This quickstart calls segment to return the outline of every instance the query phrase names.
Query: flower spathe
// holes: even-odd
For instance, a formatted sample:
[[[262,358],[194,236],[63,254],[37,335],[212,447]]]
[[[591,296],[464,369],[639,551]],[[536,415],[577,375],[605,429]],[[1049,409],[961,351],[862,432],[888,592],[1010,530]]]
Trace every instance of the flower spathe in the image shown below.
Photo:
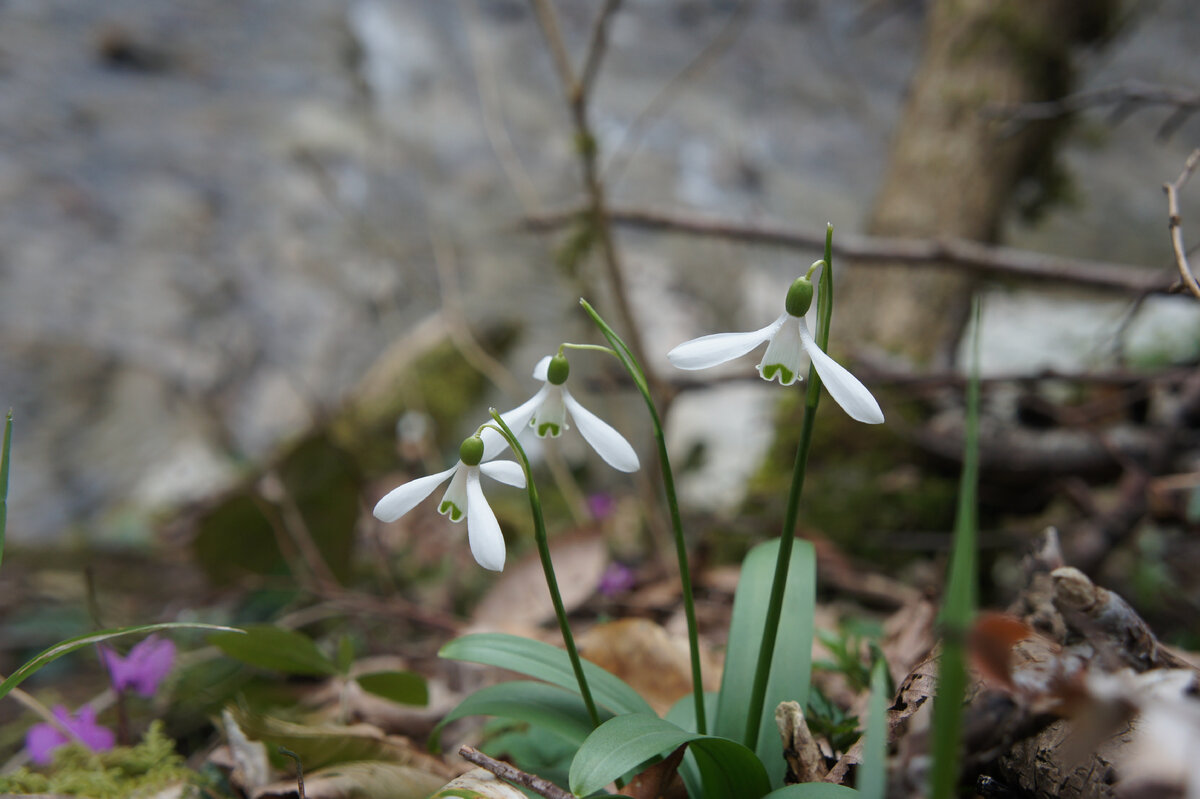
[[[811,283],[807,288],[807,299],[796,300],[798,286],[809,281],[800,277],[789,292],[785,311],[772,323],[758,330],[748,332],[711,334],[682,343],[668,353],[668,358],[673,365],[683,370],[695,370],[715,366],[746,354],[767,341],[767,348],[757,368],[763,379],[770,381],[777,378],[781,385],[789,385],[801,378],[806,356],[810,359],[819,377],[833,399],[855,420],[870,424],[883,423],[884,416],[877,402],[863,384],[848,371],[820,349],[809,330],[803,315],[811,301]]]
[[[525,488],[525,476],[520,466],[512,461],[484,462],[484,446],[480,438],[474,436],[465,440],[460,450],[460,460],[450,469],[405,483],[388,493],[376,505],[372,513],[381,521],[393,523],[434,492],[437,487],[449,480],[449,485],[438,507],[439,513],[448,516],[452,522],[467,521],[469,547],[477,562],[487,570],[502,571],[506,553],[505,542],[499,524],[484,495],[480,481],[481,474],[511,486]]]
[[[564,385],[570,370],[563,355],[545,357],[535,366],[533,377],[544,382],[534,396],[516,408],[501,414],[501,418],[518,435],[528,427],[532,427],[538,437],[559,437],[563,430],[569,429],[568,416],[576,424],[582,437],[607,464],[624,473],[639,470],[640,464],[635,450],[623,436],[608,424],[582,406]],[[496,431],[486,430],[483,435],[485,443],[485,458],[500,452],[507,443]]]

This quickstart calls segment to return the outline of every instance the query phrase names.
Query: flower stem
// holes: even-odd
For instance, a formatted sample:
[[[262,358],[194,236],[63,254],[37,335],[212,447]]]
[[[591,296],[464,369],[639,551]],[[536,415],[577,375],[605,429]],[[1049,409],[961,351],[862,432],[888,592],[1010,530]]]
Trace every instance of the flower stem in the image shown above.
[[[663,483],[674,535],[688,634],[697,732],[707,735],[707,726],[697,626],[687,550],[673,475],[666,447],[662,423],[652,398],[645,373],[630,349],[585,299],[579,301],[613,347],[613,353],[623,365],[644,399],[650,415],[658,451]]]
[[[777,559],[750,700],[744,743],[750,750],[756,750],[783,604],[783,599],[795,536],[800,496],[802,492],[821,386],[815,367],[810,365],[804,415],[798,444]],[[824,266],[821,271],[818,304],[817,341],[822,350],[827,350],[832,308],[832,225],[827,227],[824,261]]]
[[[569,624],[565,608],[558,585],[550,553],[547,534],[541,506],[528,459],[516,436],[503,420],[497,410],[493,408],[489,413],[519,460],[525,475],[526,483],[535,530],[535,538],[545,577],[566,649],[585,705],[593,726],[598,728],[600,720],[583,668],[582,663]]]

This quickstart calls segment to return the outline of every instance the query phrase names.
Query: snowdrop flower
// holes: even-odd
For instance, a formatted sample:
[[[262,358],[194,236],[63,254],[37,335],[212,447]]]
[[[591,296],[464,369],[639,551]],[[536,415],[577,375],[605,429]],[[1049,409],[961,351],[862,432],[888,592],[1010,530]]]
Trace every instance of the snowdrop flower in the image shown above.
[[[569,372],[569,363],[561,352],[557,355],[544,357],[535,367],[533,377],[544,382],[542,386],[532,398],[516,408],[500,415],[504,422],[518,435],[527,427],[532,427],[538,437],[559,437],[564,429],[569,429],[568,414],[578,427],[580,434],[606,463],[621,472],[633,472],[639,469],[639,460],[632,446],[620,433],[586,409],[570,394],[565,385]],[[487,455],[493,455],[502,450],[506,443],[497,432],[489,430],[484,433]]]
[[[834,400],[855,420],[870,424],[883,423],[884,416],[877,402],[861,382],[819,348],[807,326],[804,316],[812,303],[813,285],[807,276],[794,281],[787,294],[784,313],[768,326],[752,332],[712,334],[682,343],[668,353],[668,358],[678,369],[695,370],[715,366],[746,354],[767,341],[766,351],[757,368],[762,378],[769,382],[777,377],[781,385],[789,385],[801,378],[805,352],[815,367],[818,375]]]
[[[451,481],[437,509],[455,523],[466,519],[470,548],[477,562],[487,570],[502,571],[505,559],[505,542],[498,522],[486,500],[480,484],[481,473],[508,485],[525,488],[524,472],[517,463],[510,461],[484,462],[484,443],[478,434],[465,439],[460,448],[460,461],[448,470],[411,481],[391,491],[378,502],[372,513],[383,522],[393,522],[412,509],[446,481]]]

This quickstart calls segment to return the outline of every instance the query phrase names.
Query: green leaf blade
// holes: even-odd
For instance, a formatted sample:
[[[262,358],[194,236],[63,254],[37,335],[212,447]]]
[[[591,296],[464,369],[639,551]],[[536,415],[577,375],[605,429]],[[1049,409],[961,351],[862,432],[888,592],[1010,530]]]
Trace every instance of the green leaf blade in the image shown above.
[[[548,683],[527,681],[510,681],[482,689],[468,696],[440,721],[431,739],[435,748],[442,727],[452,721],[474,715],[496,716],[522,722],[549,730],[578,747],[594,729],[582,699],[575,693]],[[603,711],[602,718],[606,720],[613,715]]]
[[[428,686],[426,681],[421,675],[406,671],[383,671],[358,675],[355,680],[364,690],[394,702],[407,705],[424,706],[428,704]]]
[[[671,723],[650,714],[628,714],[613,718],[600,726],[585,740],[572,763],[569,780],[572,792],[580,796],[590,795],[630,771],[685,744],[689,744],[696,757],[704,788],[705,799],[752,799],[765,795],[771,788],[765,769],[752,751],[731,740],[686,731]]]
[[[0,684],[0,698],[5,696],[26,679],[49,663],[80,648],[123,636],[174,629],[195,629],[215,631],[232,635],[240,635],[241,631],[236,628],[210,624],[183,622],[167,622],[161,623],[108,629],[73,637],[47,648],[24,664]]]
[[[816,576],[815,555],[811,542],[796,540],[792,552],[784,595],[780,627],[774,651],[756,752],[766,766],[773,785],[781,785],[786,768],[782,754],[782,746],[774,721],[774,709],[781,701],[794,700],[806,706],[809,690]],[[745,558],[735,597],[727,655],[713,733],[740,742],[746,730],[753,681],[766,618],[779,544],[777,539],[756,546]]]
[[[880,657],[873,666],[871,677],[871,692],[868,705],[867,722],[862,758],[857,774],[857,788],[863,799],[885,799],[887,779],[887,725],[886,714],[888,703],[886,662]]]
[[[477,633],[458,638],[443,646],[439,653],[442,658],[479,663],[506,669],[556,685],[574,693],[578,693],[578,685],[566,651],[545,643],[501,633]],[[584,661],[583,668],[596,702],[613,713],[654,713],[649,704],[627,684],[614,675],[594,664]]]
[[[763,799],[857,799],[861,794],[856,790],[845,786],[828,783],[817,782],[790,785],[776,790],[766,795]]]
[[[209,642],[227,655],[250,665],[261,668],[293,674],[313,676],[331,676],[340,672],[337,665],[323,654],[312,639],[298,632],[270,625],[252,625],[244,628],[244,634],[219,633],[209,637]]]

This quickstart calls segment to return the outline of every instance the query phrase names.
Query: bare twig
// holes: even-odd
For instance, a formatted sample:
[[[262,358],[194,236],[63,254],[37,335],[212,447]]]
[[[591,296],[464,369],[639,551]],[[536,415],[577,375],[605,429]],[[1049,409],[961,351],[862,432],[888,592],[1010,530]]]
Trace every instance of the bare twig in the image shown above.
[[[1200,286],[1192,272],[1188,260],[1188,256],[1182,233],[1182,224],[1178,200],[1178,194],[1200,164],[1200,148],[1191,153],[1179,177],[1173,182],[1165,183],[1163,187],[1168,203],[1168,226],[1176,263],[1183,283],[1196,298],[1200,300]]]
[[[590,95],[599,71],[599,67],[607,48],[609,24],[621,5],[622,0],[606,0],[592,29],[592,33],[579,84],[579,90],[586,99]]]
[[[670,79],[628,126],[622,139],[615,148],[604,169],[606,180],[610,186],[616,182],[632,159],[645,132],[686,86],[697,78],[721,57],[738,38],[749,20],[759,0],[744,0],[732,13],[715,37],[680,71]]]
[[[640,332],[633,315],[607,209],[604,185],[597,166],[597,141],[588,120],[588,98],[584,85],[576,78],[568,58],[556,14],[550,0],[531,0],[541,29],[553,56],[570,110],[581,167],[583,184],[588,200],[587,207],[575,215],[574,221],[584,220],[598,238],[609,282],[626,330],[626,340],[638,361],[647,362]],[[605,51],[606,29],[611,16],[606,5],[594,26],[605,30],[595,31],[590,38],[593,45],[587,61],[596,63],[590,69],[598,69],[599,56]],[[655,379],[650,375],[651,389],[655,389]]]
[[[1055,256],[954,238],[920,239],[869,236],[841,233],[834,241],[834,252],[841,257],[857,261],[908,266],[937,264],[964,268],[980,274],[1074,284],[1124,293],[1169,293],[1171,288],[1159,273],[1125,264]],[[824,231],[805,233],[776,224],[732,221],[708,215],[630,207],[607,208],[607,216],[613,223],[641,229],[669,231],[756,244],[818,252],[824,245]],[[566,226],[578,217],[580,210],[573,208],[525,218],[523,226],[532,231],[554,230]]]
[[[306,793],[304,783],[303,768],[300,756],[291,750],[281,745],[278,748],[279,753],[288,757],[295,761],[297,772],[296,778],[297,784],[298,799],[306,799]]]
[[[469,746],[463,745],[459,751],[459,755],[470,762],[483,768],[500,778],[528,789],[547,799],[575,799],[574,795],[564,790],[548,780],[523,771],[509,764],[496,760]]]
[[[1144,108],[1159,106],[1170,108],[1173,112],[1159,129],[1159,136],[1165,138],[1189,117],[1200,111],[1200,91],[1191,90],[1130,80],[1117,85],[1076,93],[1051,101],[1028,103],[1016,106],[994,107],[987,110],[989,114],[998,118],[1019,122],[1037,121],[1055,119],[1095,107],[1112,106],[1114,116],[1124,117]]]

